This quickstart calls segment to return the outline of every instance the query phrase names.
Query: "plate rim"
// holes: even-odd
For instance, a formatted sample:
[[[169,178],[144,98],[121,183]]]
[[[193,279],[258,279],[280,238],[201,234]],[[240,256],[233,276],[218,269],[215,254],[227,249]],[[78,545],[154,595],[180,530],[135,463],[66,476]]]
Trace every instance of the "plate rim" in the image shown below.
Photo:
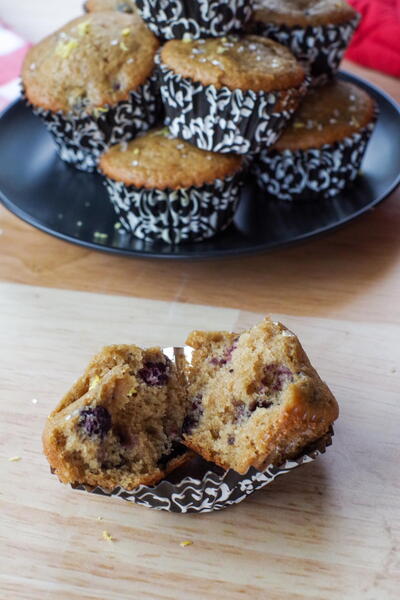
[[[28,224],[45,233],[69,243],[101,252],[134,258],[174,260],[205,260],[231,258],[235,258],[239,256],[251,256],[257,254],[271,252],[279,248],[284,248],[305,242],[311,239],[332,233],[371,211],[393,193],[400,184],[400,172],[386,190],[367,205],[353,213],[335,225],[324,226],[316,231],[304,233],[291,240],[259,243],[250,247],[233,247],[221,250],[213,249],[201,254],[194,251],[184,251],[185,246],[181,245],[179,254],[172,252],[148,251],[113,247],[81,239],[55,230],[47,226],[12,202],[0,189],[0,201],[10,212]],[[376,85],[359,76],[341,69],[337,74],[339,79],[343,79],[358,84],[375,95],[384,99],[397,113],[400,121],[400,104],[386,92]],[[0,119],[4,118],[15,106],[24,102],[20,97],[13,102],[0,112]],[[196,243],[192,242],[191,246],[200,247],[201,242]]]

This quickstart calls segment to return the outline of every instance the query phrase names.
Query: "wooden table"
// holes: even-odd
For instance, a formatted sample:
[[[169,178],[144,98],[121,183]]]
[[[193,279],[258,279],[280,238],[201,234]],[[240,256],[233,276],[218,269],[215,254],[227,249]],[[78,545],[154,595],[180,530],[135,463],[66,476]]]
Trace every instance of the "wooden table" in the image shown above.
[[[41,233],[0,208],[0,468],[2,485],[0,489],[0,598],[9,600],[125,600],[129,598],[156,600],[213,600],[217,598],[269,600],[332,599],[394,600],[400,598],[400,402],[400,196],[398,191],[376,210],[334,234],[294,247],[255,257],[194,263],[119,258],[70,245]],[[244,328],[268,313],[279,317],[299,334],[315,365],[333,389],[341,407],[333,445],[324,457],[281,478],[240,505],[221,512],[202,516],[160,513],[125,503],[75,492],[52,479],[41,451],[40,436],[45,417],[94,352],[105,343],[120,342],[168,345],[181,343],[190,328]],[[80,2],[1,1],[2,16],[35,39],[77,12]],[[362,74],[400,100],[400,82],[346,63],[346,69]],[[116,541],[103,541],[102,530],[108,530]],[[183,548],[178,544],[188,538],[194,545]],[[19,463],[7,460],[20,455]]]

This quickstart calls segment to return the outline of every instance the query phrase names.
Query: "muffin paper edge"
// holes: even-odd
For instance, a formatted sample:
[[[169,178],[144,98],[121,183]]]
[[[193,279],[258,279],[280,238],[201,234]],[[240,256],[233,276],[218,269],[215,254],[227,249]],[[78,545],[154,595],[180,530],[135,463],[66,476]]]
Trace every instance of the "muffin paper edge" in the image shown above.
[[[312,78],[312,86],[322,85],[337,72],[344,53],[362,17],[358,14],[345,23],[302,27],[263,23],[258,21],[251,24],[255,34],[270,38],[289,48],[298,60],[309,65]]]
[[[252,12],[252,0],[212,0],[136,0],[136,4],[143,19],[156,36],[165,39],[182,39],[186,34],[195,39],[201,37],[218,37],[242,29],[243,24],[250,19]]]
[[[268,196],[280,201],[314,200],[320,198],[333,198],[357,177],[369,141],[374,129],[377,116],[376,111],[374,119],[359,131],[352,134],[333,144],[326,144],[320,148],[293,151],[289,150],[278,151],[266,149],[256,157],[250,168],[252,173],[256,176],[258,187],[267,192]]]
[[[334,433],[332,425],[327,433],[305,449],[297,458],[288,460],[278,468],[270,464],[263,472],[251,467],[246,475],[241,475],[232,470],[225,471],[222,475],[212,471],[207,472],[202,479],[196,479],[190,476],[186,477],[176,484],[164,480],[153,486],[142,485],[131,491],[118,487],[110,492],[100,487],[92,487],[82,484],[70,485],[74,489],[104,496],[120,498],[127,501],[136,503],[152,509],[180,513],[204,513],[221,510],[231,505],[240,503],[249,495],[271,483],[275,479],[299,466],[312,462],[331,445]]]
[[[110,146],[117,143],[133,139],[136,135],[149,129],[162,117],[162,111],[157,95],[157,75],[155,70],[150,77],[137,89],[130,92],[129,99],[121,102],[112,107],[101,107],[96,115],[55,112],[36,106],[29,102],[22,86],[22,96],[35,115],[39,116],[54,139],[60,159],[83,171],[92,172],[97,169],[97,161],[100,155]]]
[[[166,114],[166,122],[172,134],[192,143],[201,149],[222,153],[253,154],[260,151],[263,147],[272,145],[276,141],[285,125],[291,117],[308,88],[310,80],[307,76],[299,87],[286,90],[267,92],[244,91],[239,89],[231,90],[226,87],[218,88],[212,85],[205,85],[177,74],[162,63],[159,54],[156,58],[160,75],[160,91]]]
[[[198,187],[194,186],[185,189],[171,190],[164,190],[137,188],[105,177],[105,183],[109,197],[123,227],[133,235],[141,239],[161,240],[170,244],[198,241],[208,238],[227,228],[233,219],[240,196],[240,191],[242,184],[242,170],[224,179],[218,179]]]

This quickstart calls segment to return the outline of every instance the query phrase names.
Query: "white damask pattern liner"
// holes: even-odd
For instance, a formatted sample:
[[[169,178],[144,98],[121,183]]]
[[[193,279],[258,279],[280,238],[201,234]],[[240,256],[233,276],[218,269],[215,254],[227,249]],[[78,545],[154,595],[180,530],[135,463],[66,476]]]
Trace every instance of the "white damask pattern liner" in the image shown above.
[[[159,37],[166,39],[182,39],[185,34],[189,35],[193,38],[206,37],[217,37],[222,36],[232,31],[241,30],[245,22],[249,20],[252,13],[252,0],[136,0],[136,4],[143,19],[151,30]]]
[[[140,239],[162,240],[170,244],[177,244],[181,242],[198,241],[208,238],[225,229],[232,222],[237,204],[239,200],[242,183],[240,173],[222,180],[217,180],[203,186],[177,190],[163,190],[138,188],[106,178],[106,186],[111,201],[124,228]]]
[[[290,27],[285,25],[269,24],[256,22],[254,27],[257,34],[270,38],[288,47],[298,59],[310,65],[312,78],[318,78],[318,83],[323,83],[328,76],[332,76],[337,72],[344,53],[349,44],[354,32],[360,21],[358,14],[354,19],[346,23],[338,25],[309,26],[305,27],[296,26]]]
[[[223,153],[249,154],[258,152],[263,148],[270,146],[274,143],[297,107],[300,100],[306,93],[310,82],[307,77],[301,86],[287,90],[274,92],[259,92],[238,90],[231,90],[226,87],[218,88],[212,85],[205,86],[175,73],[162,63],[159,54],[156,59],[160,72],[160,89],[170,131],[173,136],[182,138],[205,150]],[[275,110],[279,105],[279,113]]]
[[[361,130],[331,145],[327,144],[319,148],[304,150],[264,151],[259,154],[251,166],[251,170],[256,175],[258,186],[276,199],[290,201],[295,200],[321,198],[331,198],[335,196],[357,177],[371,135],[375,124],[375,120]]]
[[[100,110],[97,116],[85,114],[84,109],[78,114],[72,113],[54,112],[29,104],[36,115],[42,118],[47,128],[54,138],[61,159],[81,170],[91,172],[96,171],[98,158],[109,146],[124,141],[129,141],[139,133],[146,131],[155,124],[160,117],[160,105],[157,95],[157,77],[154,73],[141,87],[130,93],[130,98],[104,110]]]

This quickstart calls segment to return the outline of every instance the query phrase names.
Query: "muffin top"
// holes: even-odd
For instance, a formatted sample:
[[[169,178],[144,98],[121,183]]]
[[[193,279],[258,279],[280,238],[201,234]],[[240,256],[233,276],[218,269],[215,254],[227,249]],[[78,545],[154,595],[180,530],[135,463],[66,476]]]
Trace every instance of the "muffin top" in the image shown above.
[[[154,189],[179,189],[202,185],[218,179],[222,179],[234,174],[242,168],[243,160],[240,156],[227,154],[219,154],[201,150],[185,141],[172,137],[167,128],[153,130],[127,144],[119,144],[106,151],[100,159],[100,170],[111,179],[140,188]]]
[[[236,35],[230,35],[226,37],[194,40],[172,40],[166,43],[161,52],[162,62],[176,73],[206,85],[214,85],[217,89],[225,86],[232,90],[236,89],[261,91],[284,90],[298,86],[303,82],[305,75],[304,70],[287,48],[269,39],[262,37],[250,35],[240,37]]]
[[[117,12],[97,12],[76,19],[40,42],[29,51],[24,62],[22,77],[27,97],[32,104],[53,111],[92,113],[104,105],[114,105],[128,98],[130,91],[134,90],[144,83],[154,69],[154,57],[159,45],[158,41],[137,15]]]
[[[358,131],[367,125],[374,118],[375,104],[373,100],[365,91],[353,84],[338,80],[319,88],[313,89],[306,97],[287,128],[272,148],[278,151],[317,148],[327,144],[332,144]]]
[[[305,26],[310,25],[314,26],[332,24],[340,24],[349,21],[357,14],[351,6],[343,0],[256,0],[255,9],[253,16],[253,20],[268,23],[291,26]]]
[[[117,11],[130,14],[138,11],[137,10],[134,0],[87,0],[85,4],[85,11],[90,12],[106,11],[108,10]]]

